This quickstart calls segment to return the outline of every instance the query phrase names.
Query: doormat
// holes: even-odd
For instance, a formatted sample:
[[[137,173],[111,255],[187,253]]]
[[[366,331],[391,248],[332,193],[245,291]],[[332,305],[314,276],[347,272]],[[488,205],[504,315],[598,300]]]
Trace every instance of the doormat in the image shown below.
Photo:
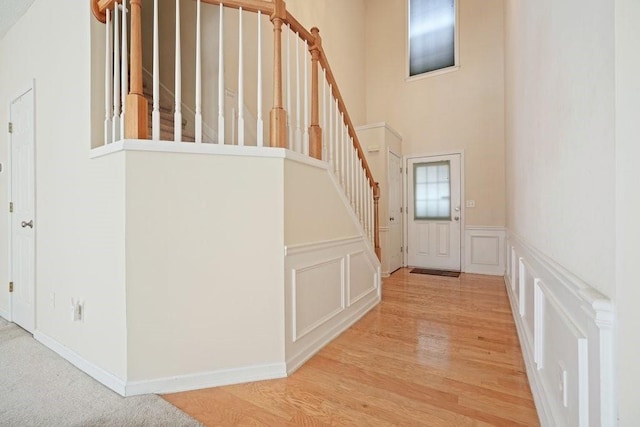
[[[460,273],[459,271],[436,270],[432,269],[415,268],[410,271],[410,273],[421,274],[450,277],[459,277]]]

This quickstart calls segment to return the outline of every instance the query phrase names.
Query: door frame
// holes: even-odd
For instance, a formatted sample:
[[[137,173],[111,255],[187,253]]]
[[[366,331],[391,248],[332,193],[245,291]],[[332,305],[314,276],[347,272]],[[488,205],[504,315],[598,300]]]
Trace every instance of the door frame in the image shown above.
[[[460,197],[461,201],[460,205],[461,209],[460,234],[460,271],[465,272],[466,261],[465,258],[465,235],[466,213],[465,184],[465,161],[464,150],[452,150],[450,151],[445,151],[405,155],[402,162],[404,170],[403,177],[403,207],[404,211],[402,216],[403,220],[403,248],[405,249],[403,252],[402,263],[404,267],[408,267],[408,254],[407,245],[409,240],[408,237],[409,222],[408,215],[408,197],[409,199],[408,166],[409,160],[443,156],[460,155]]]
[[[402,249],[400,256],[400,268],[405,267],[405,237],[404,206],[406,202],[404,186],[405,174],[401,172],[400,195],[400,218],[399,225],[401,229],[400,232],[400,237]],[[386,173],[387,173],[387,193],[389,193],[390,171],[390,160],[391,154],[399,158],[401,169],[405,169],[405,160],[403,156],[397,153],[389,147],[387,150]],[[387,194],[387,210],[386,215],[389,216],[390,202],[390,198]],[[391,236],[391,225],[388,226],[388,241],[390,244]],[[389,274],[393,273],[389,263]]]
[[[36,143],[37,139],[36,126],[36,88],[35,79],[31,79],[30,81],[22,86],[23,90],[17,91],[8,102],[7,108],[8,118],[7,122],[11,122],[11,106],[14,101],[31,91],[33,99],[33,110],[32,114],[33,122],[33,139],[34,151],[33,155],[34,169],[34,211],[33,220],[36,225],[38,224],[37,217],[37,158]],[[37,329],[37,271],[36,267],[37,263],[37,235],[38,231],[36,226],[34,230],[34,252],[33,263],[34,273],[33,296],[34,294],[33,309],[34,333]],[[13,175],[12,142],[12,137],[7,128],[7,148],[8,152],[7,159],[7,165],[8,201],[11,202],[13,197],[12,193]],[[13,281],[13,247],[12,212],[8,216],[7,226],[8,234],[7,244],[8,248],[8,281]],[[9,292],[8,283],[7,284],[6,290],[9,295],[9,307],[7,320],[13,322],[13,307],[14,303],[13,294]]]

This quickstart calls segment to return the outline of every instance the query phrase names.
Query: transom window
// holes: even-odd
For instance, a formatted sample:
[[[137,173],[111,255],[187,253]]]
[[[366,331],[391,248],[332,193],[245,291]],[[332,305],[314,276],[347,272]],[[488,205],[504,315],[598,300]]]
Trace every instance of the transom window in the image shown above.
[[[413,77],[418,75],[456,66],[456,0],[408,0],[409,22],[409,77]]]

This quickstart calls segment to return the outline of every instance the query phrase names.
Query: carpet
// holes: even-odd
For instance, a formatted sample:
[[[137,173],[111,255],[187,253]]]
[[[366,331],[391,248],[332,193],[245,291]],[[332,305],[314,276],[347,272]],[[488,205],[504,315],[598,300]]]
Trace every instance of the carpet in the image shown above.
[[[38,342],[28,332],[0,317],[0,426],[17,426],[24,427],[35,426],[160,426],[202,426],[198,422],[156,395],[145,395],[124,398],[102,385]]]
[[[415,268],[410,271],[410,273],[423,274],[439,276],[452,277],[459,277],[460,273],[461,272],[455,271],[440,270],[430,269]]]

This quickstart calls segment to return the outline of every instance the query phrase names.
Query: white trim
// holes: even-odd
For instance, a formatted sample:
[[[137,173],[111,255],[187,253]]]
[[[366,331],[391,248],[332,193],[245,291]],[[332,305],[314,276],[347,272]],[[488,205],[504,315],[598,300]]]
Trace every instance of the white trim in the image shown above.
[[[150,380],[132,381],[127,383],[126,388],[125,396],[130,396],[154,393],[159,394],[170,393],[229,385],[249,382],[282,378],[287,376],[285,363],[268,364],[228,369],[223,369],[200,373],[161,378]]]
[[[369,301],[358,310],[347,316],[339,323],[325,332],[319,337],[301,350],[297,354],[286,361],[286,371],[288,376],[299,368],[308,360],[335,338],[359,320],[373,308],[379,301],[378,295],[374,294]]]
[[[125,381],[119,378],[88,361],[78,354],[47,335],[37,330],[35,330],[33,337],[38,341],[87,374],[110,389],[121,395],[125,396],[126,386]]]
[[[12,312],[1,309],[0,310],[0,317],[1,317],[10,322],[11,322],[11,313]]]
[[[355,129],[356,133],[361,131],[380,128],[384,128],[388,130],[398,138],[402,140],[403,138],[400,132],[395,129],[385,122],[379,122],[358,126],[356,126]],[[397,156],[401,158],[400,154]]]
[[[460,270],[463,271],[466,264],[465,251],[466,253],[466,247],[464,235],[466,219],[465,186],[465,155],[464,150],[453,150],[449,151],[421,154],[403,155],[402,162],[405,173],[403,173],[403,194],[401,195],[403,199],[403,213],[402,217],[403,235],[403,245],[404,249],[402,266],[408,266],[408,252],[407,248],[409,240],[408,235],[408,224],[409,220],[408,203],[409,192],[408,183],[408,162],[412,159],[447,156],[456,155],[460,155],[460,212],[461,216],[460,223]]]
[[[611,300],[513,233],[508,231],[506,253],[513,253],[512,257],[518,260],[518,277],[521,282],[526,279],[523,269],[533,280],[534,292],[528,292],[520,286],[517,296],[513,286],[515,282],[515,265],[511,265],[512,277],[505,281],[534,399],[542,425],[556,425],[565,423],[563,412],[569,411],[580,426],[593,425],[616,426],[613,351],[613,322],[614,310]],[[577,407],[562,408],[557,398],[557,380],[553,370],[557,368],[557,363],[565,363],[566,367],[575,367],[577,378],[571,378],[575,392],[574,401]],[[575,356],[568,357],[559,341],[545,337],[545,331],[552,331],[562,327],[575,338]],[[531,342],[519,311],[525,298],[534,298],[534,313],[525,313],[526,318],[533,314],[534,336]],[[546,313],[550,308],[562,325],[545,325]]]
[[[321,241],[317,242],[292,245],[285,245],[285,256],[289,256],[294,255],[317,251],[360,242],[364,238],[361,236],[352,236],[354,237],[341,238]]]
[[[505,247],[505,241],[506,231],[504,227],[496,226],[467,226],[464,230],[465,251],[464,258],[465,262],[462,270],[466,273],[492,275],[500,276],[504,275],[506,270]],[[475,262],[474,241],[478,239],[493,239],[495,242],[495,262]]]

